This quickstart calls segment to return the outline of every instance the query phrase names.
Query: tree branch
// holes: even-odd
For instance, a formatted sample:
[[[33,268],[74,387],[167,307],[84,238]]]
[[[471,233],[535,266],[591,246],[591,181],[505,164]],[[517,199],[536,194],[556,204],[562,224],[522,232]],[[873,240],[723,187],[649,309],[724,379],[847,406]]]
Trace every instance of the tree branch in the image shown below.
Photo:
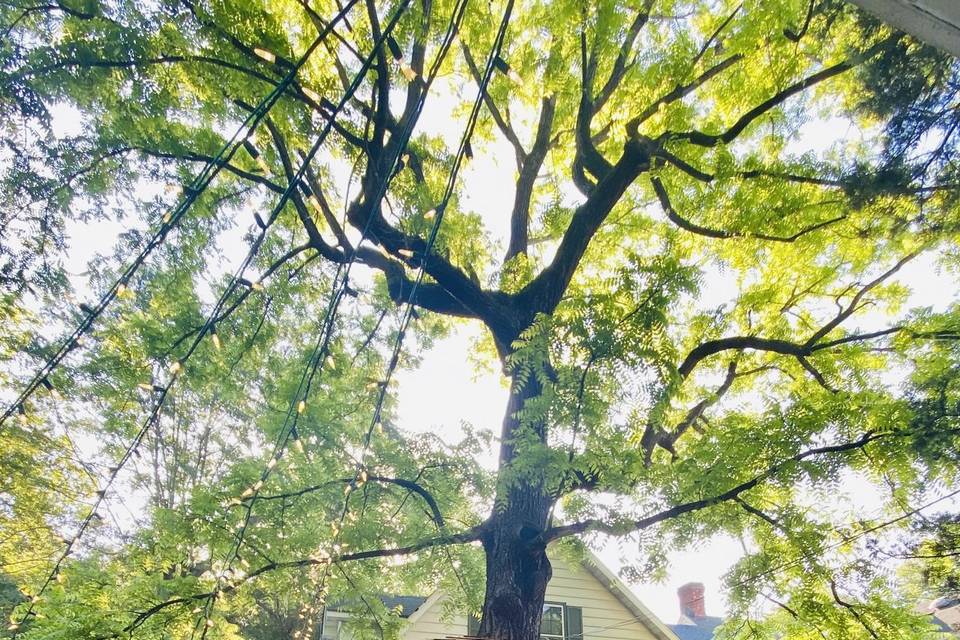
[[[534,186],[550,146],[551,135],[556,103],[555,95],[543,98],[534,144],[529,154],[524,154],[523,160],[519,160],[519,171],[513,208],[511,215],[511,231],[505,262],[520,254],[525,254],[529,244],[529,213]]]
[[[738,137],[752,122],[784,102],[789,98],[811,87],[851,69],[879,53],[898,40],[900,36],[892,36],[875,44],[863,52],[846,60],[828,67],[789,86],[747,112],[725,131],[719,134],[707,134],[697,131],[669,134],[670,139],[683,140],[699,146],[712,147],[721,144],[728,144]]]
[[[430,509],[432,519],[439,529],[443,530],[446,526],[442,513],[436,500],[432,494],[418,482],[404,479],[384,476],[373,475],[368,477],[367,481],[386,484],[392,484],[403,488],[420,496]],[[258,500],[268,501],[273,500],[283,500],[301,496],[333,486],[345,484],[351,484],[355,482],[355,478],[351,477],[331,481],[311,486],[295,491],[279,494],[259,496]]]
[[[785,243],[791,243],[808,234],[846,219],[846,215],[842,215],[810,225],[788,236],[779,236],[761,233],[730,231],[711,228],[696,224],[682,217],[677,213],[670,200],[667,191],[658,177],[651,177],[651,182],[662,208],[668,219],[679,227],[689,232],[706,237],[717,239],[752,238],[760,240]]]
[[[622,81],[628,69],[627,62],[639,33],[649,20],[650,12],[655,0],[644,0],[621,45],[608,78],[601,90],[592,100],[594,112],[600,111]]]
[[[595,531],[612,535],[624,535],[645,529],[658,523],[736,499],[743,493],[755,487],[765,480],[771,478],[787,466],[818,455],[849,452],[860,449],[876,440],[895,435],[907,435],[911,432],[885,432],[879,433],[868,431],[855,441],[810,449],[797,454],[771,466],[764,472],[723,492],[712,497],[680,504],[637,520],[620,523],[608,523],[598,519],[590,519],[567,525],[550,528],[542,534],[541,540],[546,543],[563,537]]]
[[[328,558],[313,557],[299,560],[267,563],[251,571],[243,579],[226,584],[220,587],[219,591],[202,593],[167,600],[157,604],[142,612],[138,613],[134,620],[123,629],[123,633],[129,633],[140,627],[151,617],[168,608],[181,605],[190,605],[217,595],[233,592],[243,585],[265,574],[280,570],[295,569],[368,559],[390,557],[412,554],[430,548],[469,543],[479,540],[484,530],[482,524],[462,532],[429,538],[406,546],[362,551],[342,554]]]
[[[524,288],[517,297],[518,302],[534,314],[538,312],[551,312],[559,302],[593,237],[626,190],[640,173],[649,169],[652,141],[644,138],[639,140],[631,140],[626,143],[623,154],[611,171],[603,178],[589,197],[575,212],[550,265]]]
[[[514,148],[518,170],[522,170],[527,154],[520,140],[509,121],[501,112],[488,92],[484,90],[482,96],[485,104],[495,123],[503,135]],[[471,75],[476,83],[482,88],[480,71],[467,44],[460,38],[460,42],[464,57]]]

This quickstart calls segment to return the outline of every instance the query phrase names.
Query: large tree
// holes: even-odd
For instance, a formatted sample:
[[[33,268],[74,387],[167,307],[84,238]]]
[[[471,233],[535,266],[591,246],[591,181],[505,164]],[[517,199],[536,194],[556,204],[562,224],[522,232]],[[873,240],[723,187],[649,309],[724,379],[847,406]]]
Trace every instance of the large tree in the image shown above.
[[[951,290],[938,308],[909,308],[904,271],[957,267],[959,63],[836,0],[618,0],[535,2],[232,0],[64,0],[47,3],[3,3],[0,69],[4,174],[0,249],[8,398],[27,390],[0,426],[4,476],[2,562],[25,595],[10,631],[38,638],[259,634],[272,626],[308,634],[327,593],[360,604],[381,634],[395,628],[397,618],[370,594],[442,585],[458,607],[480,614],[479,635],[504,640],[535,640],[551,566],[546,550],[564,541],[633,536],[645,575],[658,576],[674,551],[721,532],[742,538],[745,553],[729,576],[734,637],[907,637],[924,632],[875,556],[875,537],[903,528],[956,489],[959,313]],[[510,388],[492,477],[474,462],[486,438],[480,429],[455,445],[393,426],[394,389],[384,371],[411,366],[435,338],[467,322],[486,329],[476,357],[496,364]],[[875,505],[854,516],[819,507],[846,481],[876,488]],[[454,173],[462,165],[515,165],[514,184],[479,184]],[[86,278],[69,273],[64,259],[80,241],[104,243]],[[512,204],[491,218],[470,209],[486,191],[510,191]],[[253,117],[256,127],[245,142],[229,145],[231,133]],[[85,326],[81,343],[61,336]],[[14,568],[26,549],[34,562]]]

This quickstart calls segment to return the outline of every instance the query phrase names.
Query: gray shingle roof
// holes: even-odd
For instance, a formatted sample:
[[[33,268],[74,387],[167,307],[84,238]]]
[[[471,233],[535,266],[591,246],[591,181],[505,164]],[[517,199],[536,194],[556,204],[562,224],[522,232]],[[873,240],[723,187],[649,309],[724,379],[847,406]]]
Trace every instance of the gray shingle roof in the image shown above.
[[[693,624],[676,624],[667,626],[677,635],[680,640],[712,640],[715,628],[723,623],[723,619],[715,616],[692,617]]]

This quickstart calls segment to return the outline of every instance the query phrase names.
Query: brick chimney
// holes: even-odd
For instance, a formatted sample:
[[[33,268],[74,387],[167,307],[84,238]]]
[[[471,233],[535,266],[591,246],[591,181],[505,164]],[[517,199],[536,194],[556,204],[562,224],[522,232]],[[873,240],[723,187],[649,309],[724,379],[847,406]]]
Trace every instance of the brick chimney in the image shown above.
[[[690,618],[702,617],[706,615],[705,611],[704,584],[697,582],[693,582],[682,585],[677,591],[679,600],[681,615]]]

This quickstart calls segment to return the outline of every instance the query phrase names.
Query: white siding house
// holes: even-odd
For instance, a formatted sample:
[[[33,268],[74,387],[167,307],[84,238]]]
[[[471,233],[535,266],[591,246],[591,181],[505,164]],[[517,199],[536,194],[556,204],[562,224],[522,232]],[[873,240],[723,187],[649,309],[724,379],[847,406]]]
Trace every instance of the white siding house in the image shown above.
[[[639,601],[627,587],[594,556],[589,555],[582,564],[575,564],[552,556],[553,576],[547,587],[544,616],[541,632],[542,640],[678,640],[678,636]],[[448,637],[468,635],[473,630],[465,614],[448,616],[443,605],[447,596],[440,590],[419,602],[414,598],[390,598],[391,605],[395,600],[404,610],[405,624],[400,635],[400,640],[443,640]],[[339,627],[350,614],[330,610],[324,619],[324,640],[341,640]]]

